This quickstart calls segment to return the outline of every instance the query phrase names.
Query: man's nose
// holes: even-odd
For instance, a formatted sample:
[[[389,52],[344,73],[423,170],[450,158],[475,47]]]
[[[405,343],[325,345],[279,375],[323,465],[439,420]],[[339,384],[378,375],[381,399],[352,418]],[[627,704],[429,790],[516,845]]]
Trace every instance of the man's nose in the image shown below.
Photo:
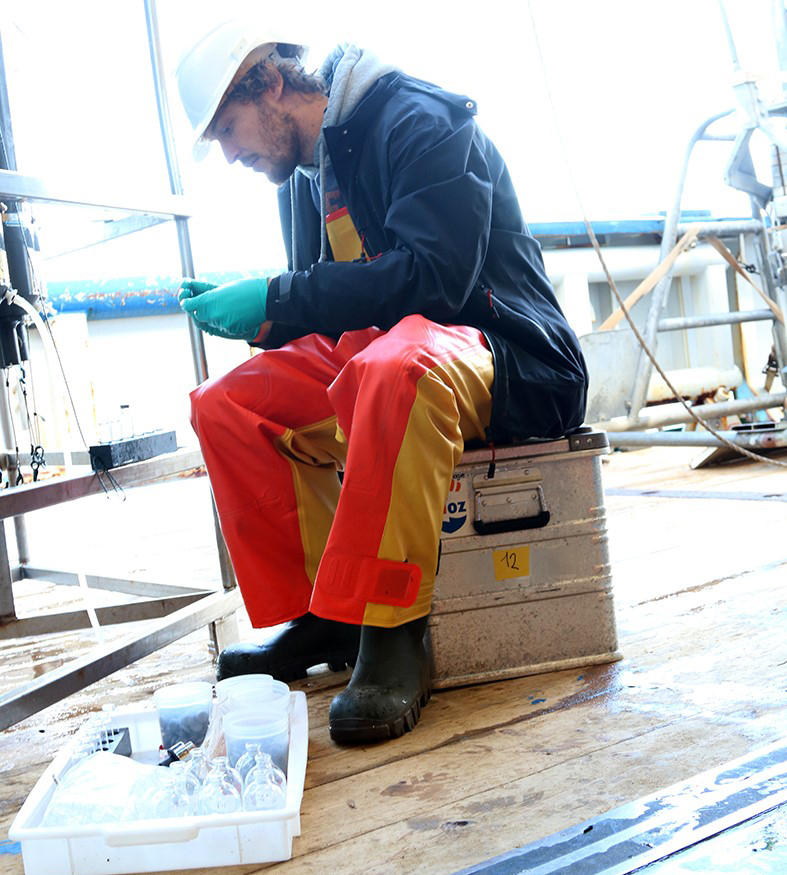
[[[226,160],[231,164],[237,160],[240,154],[240,150],[234,145],[228,142],[221,142],[221,148]]]

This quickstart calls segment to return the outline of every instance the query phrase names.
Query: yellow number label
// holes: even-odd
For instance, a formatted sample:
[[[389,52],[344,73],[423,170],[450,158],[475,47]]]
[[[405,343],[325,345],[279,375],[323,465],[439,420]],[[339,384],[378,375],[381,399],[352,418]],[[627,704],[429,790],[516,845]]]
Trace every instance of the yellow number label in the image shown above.
[[[524,545],[493,551],[492,555],[494,568],[495,580],[503,580],[528,576],[530,572],[529,566],[530,562],[530,545]]]

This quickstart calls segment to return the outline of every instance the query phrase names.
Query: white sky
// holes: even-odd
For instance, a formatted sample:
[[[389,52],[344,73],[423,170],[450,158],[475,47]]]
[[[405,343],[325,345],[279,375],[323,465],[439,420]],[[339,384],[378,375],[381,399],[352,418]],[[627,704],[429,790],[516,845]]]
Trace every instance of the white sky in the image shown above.
[[[567,171],[545,85],[548,80],[565,148],[583,203],[591,219],[625,219],[667,210],[672,202],[679,164],[691,133],[707,116],[736,104],[732,89],[732,62],[716,0],[504,0],[487,2],[399,0],[395,3],[311,2],[284,3],[201,0],[157,0],[166,68],[173,71],[181,51],[209,24],[241,9],[264,12],[283,36],[313,46],[306,65],[315,68],[337,42],[354,41],[413,74],[475,98],[479,105],[479,123],[492,137],[509,165],[527,222],[576,220],[582,216]],[[1,24],[19,170],[71,187],[83,180],[112,192],[169,192],[151,82],[142,0],[0,0]],[[187,132],[174,83],[170,80],[170,106],[179,139],[179,160],[184,186],[197,211],[190,227],[197,271],[275,268],[284,263],[274,188],[261,176],[226,164],[218,152],[199,165],[192,163]],[[115,243],[47,261],[46,276],[49,280],[136,274],[176,274],[180,271],[174,228],[169,224]],[[725,0],[742,66],[766,75],[778,71],[773,0]],[[712,209],[718,214],[749,215],[748,198],[726,188],[721,177],[731,144],[706,142],[696,148],[683,203],[684,209]],[[45,254],[61,251],[85,238],[85,222],[95,217],[83,210],[38,210]],[[761,142],[756,152],[761,179],[770,183],[768,151]],[[774,78],[765,87],[776,96],[782,86]],[[543,66],[533,37],[534,22],[543,54]]]

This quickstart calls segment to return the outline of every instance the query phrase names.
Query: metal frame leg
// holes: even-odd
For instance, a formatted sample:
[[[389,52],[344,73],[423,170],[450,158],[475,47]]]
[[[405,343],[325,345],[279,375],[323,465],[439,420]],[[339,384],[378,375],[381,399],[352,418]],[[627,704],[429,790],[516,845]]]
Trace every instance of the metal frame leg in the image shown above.
[[[8,556],[5,527],[5,521],[0,519],[0,624],[16,620],[16,616],[13,592],[13,579]]]

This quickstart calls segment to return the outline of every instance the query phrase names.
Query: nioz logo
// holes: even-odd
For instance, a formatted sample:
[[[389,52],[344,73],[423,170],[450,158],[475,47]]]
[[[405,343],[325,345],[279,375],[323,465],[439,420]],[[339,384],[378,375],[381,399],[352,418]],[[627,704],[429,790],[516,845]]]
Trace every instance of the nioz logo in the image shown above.
[[[442,527],[442,533],[448,535],[454,534],[460,530],[467,520],[467,503],[463,486],[463,481],[455,477],[451,481],[448,498],[444,507]]]

